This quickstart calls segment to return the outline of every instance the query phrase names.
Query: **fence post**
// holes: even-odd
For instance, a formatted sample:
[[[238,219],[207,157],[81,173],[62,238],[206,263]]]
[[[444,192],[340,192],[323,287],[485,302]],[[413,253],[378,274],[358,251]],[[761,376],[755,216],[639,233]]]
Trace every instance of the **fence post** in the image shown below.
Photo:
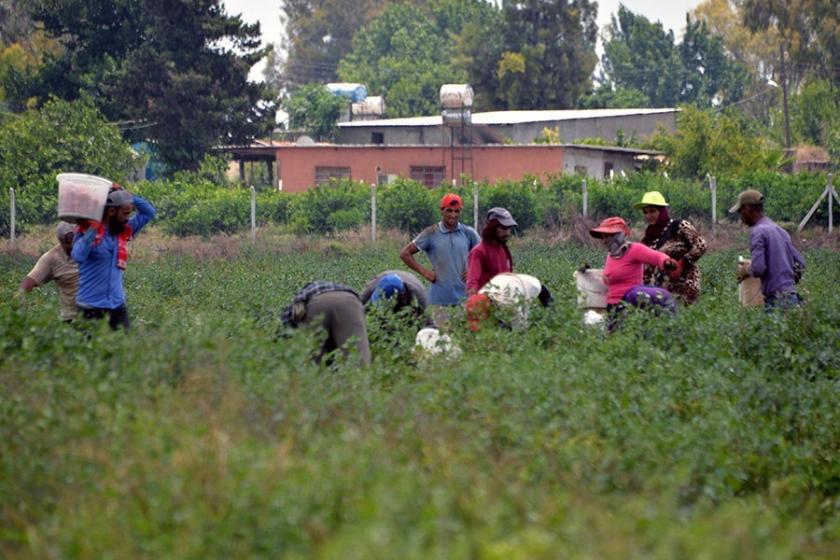
[[[588,196],[587,183],[585,179],[582,182],[582,212],[584,217],[588,217]]]
[[[716,206],[717,202],[716,189],[716,177],[711,175],[710,179],[711,201],[711,208],[712,226],[713,232],[716,227],[717,217]]]
[[[10,195],[10,242],[13,246],[16,241],[15,237],[16,231],[16,203],[14,187],[9,189]]]
[[[828,210],[828,232],[831,233],[833,229],[833,205],[834,201],[832,197],[836,197],[836,192],[833,185],[833,174],[829,172],[828,177],[828,190],[829,192],[827,196]]]
[[[377,230],[377,198],[376,196],[377,186],[374,182],[371,185],[371,241],[376,244]]]
[[[256,236],[256,194],[255,187],[251,185],[250,190],[251,197],[250,202],[251,233],[251,240],[255,242]]]
[[[479,193],[478,184],[474,182],[473,187],[473,219],[474,227],[478,232],[479,224]]]

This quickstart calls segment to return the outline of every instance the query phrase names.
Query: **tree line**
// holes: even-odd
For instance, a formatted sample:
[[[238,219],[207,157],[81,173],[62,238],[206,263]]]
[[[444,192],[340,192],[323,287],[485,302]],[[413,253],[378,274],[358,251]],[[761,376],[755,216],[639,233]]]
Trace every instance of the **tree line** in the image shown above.
[[[195,169],[214,145],[245,143],[270,131],[278,106],[290,111],[292,127],[306,127],[327,138],[337,109],[319,85],[336,80],[365,83],[371,95],[385,95],[388,116],[396,117],[438,113],[437,91],[442,83],[470,82],[476,91],[475,110],[692,106],[715,111],[731,106],[738,107],[742,132],[753,128],[780,146],[800,141],[825,146],[837,154],[840,135],[840,10],[834,0],[707,0],[686,16],[685,32],[678,41],[673,32],[622,5],[601,33],[605,50],[599,62],[596,52],[598,3],[587,0],[286,0],[278,3],[277,14],[284,22],[284,36],[263,47],[258,24],[248,24],[226,10],[223,0],[0,0],[0,124],[25,110],[41,108],[50,99],[89,101],[132,142],[147,141],[158,159],[172,169]],[[254,63],[266,58],[265,83],[251,82],[247,76]]]

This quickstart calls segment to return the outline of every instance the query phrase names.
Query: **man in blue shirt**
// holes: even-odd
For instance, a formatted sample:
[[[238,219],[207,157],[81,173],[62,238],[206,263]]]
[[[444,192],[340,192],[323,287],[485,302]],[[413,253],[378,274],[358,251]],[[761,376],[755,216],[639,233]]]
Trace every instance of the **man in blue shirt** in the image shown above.
[[[107,313],[111,329],[130,327],[123,285],[123,276],[128,257],[127,242],[154,218],[156,211],[146,200],[115,185],[109,194],[101,222],[82,222],[76,234],[71,256],[79,265],[79,286],[76,298],[77,305],[85,319],[102,319]],[[131,218],[135,206],[138,212]]]
[[[764,215],[763,208],[764,197],[759,191],[747,190],[739,194],[737,202],[729,211],[739,214],[743,223],[750,227],[750,244],[751,262],[748,266],[739,267],[737,275],[739,283],[745,278],[751,276],[760,278],[766,309],[783,308],[798,306],[802,301],[796,290],[796,286],[805,268],[804,258],[793,245],[789,234],[779,226]]]
[[[466,267],[468,254],[480,241],[479,234],[472,228],[459,222],[464,203],[458,195],[449,193],[442,198],[440,204],[442,218],[440,222],[425,229],[411,242],[402,249],[400,256],[405,264],[431,282],[428,292],[429,303],[433,305],[458,305],[466,296]],[[432,265],[431,269],[422,266],[413,255],[421,250],[426,253]]]

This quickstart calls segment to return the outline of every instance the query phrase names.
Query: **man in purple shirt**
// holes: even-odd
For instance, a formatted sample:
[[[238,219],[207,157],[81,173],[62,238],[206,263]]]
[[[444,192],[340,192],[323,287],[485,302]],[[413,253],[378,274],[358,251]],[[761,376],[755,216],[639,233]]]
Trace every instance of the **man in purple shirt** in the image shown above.
[[[795,307],[803,302],[796,290],[796,286],[805,268],[804,258],[793,245],[789,234],[779,226],[764,215],[763,208],[764,197],[759,191],[747,190],[739,194],[736,204],[730,210],[731,214],[737,212],[745,224],[750,227],[750,244],[751,262],[748,267],[738,267],[738,282],[749,276],[760,278],[766,309]]]

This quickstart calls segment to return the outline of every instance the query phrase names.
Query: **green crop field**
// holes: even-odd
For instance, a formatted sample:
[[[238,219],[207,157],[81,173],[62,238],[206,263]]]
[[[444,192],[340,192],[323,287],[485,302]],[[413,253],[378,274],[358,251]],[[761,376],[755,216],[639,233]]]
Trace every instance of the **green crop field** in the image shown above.
[[[134,329],[127,335],[97,328],[87,331],[57,324],[57,299],[53,287],[38,288],[21,307],[14,291],[47,241],[27,252],[0,250],[0,517],[0,557],[9,558],[572,558],[839,558],[840,546],[840,259],[835,251],[807,249],[808,268],[802,286],[809,305],[781,316],[737,307],[733,249],[714,251],[701,260],[704,294],[698,304],[672,318],[653,319],[638,312],[612,337],[582,325],[570,273],[583,262],[603,263],[601,252],[557,241],[516,238],[512,248],[518,271],[536,275],[551,288],[557,301],[549,311],[536,309],[528,332],[486,329],[472,335],[457,312],[448,327],[463,352],[458,358],[427,359],[413,353],[410,325],[371,330],[374,365],[364,370],[342,361],[320,370],[307,357],[316,343],[308,332],[278,338],[279,312],[296,290],[311,279],[338,280],[359,289],[374,273],[399,265],[397,241],[370,244],[292,239],[248,241],[226,237],[194,242],[165,239],[152,230],[136,240],[125,280]]]

